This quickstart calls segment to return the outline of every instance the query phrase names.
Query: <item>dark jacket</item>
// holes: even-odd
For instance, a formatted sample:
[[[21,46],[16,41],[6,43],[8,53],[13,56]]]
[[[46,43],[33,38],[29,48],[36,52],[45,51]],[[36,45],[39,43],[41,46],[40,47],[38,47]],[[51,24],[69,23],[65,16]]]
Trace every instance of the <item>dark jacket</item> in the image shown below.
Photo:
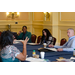
[[[22,32],[18,37],[17,35],[17,40],[24,40],[26,39],[27,36],[29,39],[28,43],[29,42],[31,42],[31,33],[27,31],[24,37],[25,37],[25,39],[23,39],[23,37],[24,33]]]

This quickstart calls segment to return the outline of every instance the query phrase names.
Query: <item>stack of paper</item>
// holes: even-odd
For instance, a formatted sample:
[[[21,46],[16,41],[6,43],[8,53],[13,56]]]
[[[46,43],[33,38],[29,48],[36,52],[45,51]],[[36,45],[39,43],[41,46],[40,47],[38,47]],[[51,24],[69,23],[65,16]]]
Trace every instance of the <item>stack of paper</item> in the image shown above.
[[[64,59],[66,58],[62,59],[55,59],[58,61],[64,62],[62,61],[67,62],[73,62],[73,60],[69,59]]]
[[[45,48],[53,51],[57,51],[57,49],[55,48]]]
[[[16,44],[22,42],[20,41],[25,41],[23,40],[14,40],[14,42],[12,43]]]
[[[40,45],[37,43],[28,43],[26,44],[33,45]]]
[[[29,57],[25,59],[28,61],[33,62],[47,62],[43,59],[37,58]]]

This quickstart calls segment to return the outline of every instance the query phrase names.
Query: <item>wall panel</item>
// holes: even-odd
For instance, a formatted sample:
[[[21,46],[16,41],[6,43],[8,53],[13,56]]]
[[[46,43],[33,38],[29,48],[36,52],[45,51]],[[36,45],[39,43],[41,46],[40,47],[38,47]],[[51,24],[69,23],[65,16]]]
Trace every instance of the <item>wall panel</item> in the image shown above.
[[[32,34],[36,34],[37,36],[42,35],[43,26],[41,25],[32,25]]]
[[[61,16],[60,19],[62,21],[75,21],[75,12],[61,12],[60,15]]]
[[[26,20],[26,21],[30,19],[30,17],[29,19],[30,15],[29,12],[20,12],[19,20]]]
[[[33,15],[33,21],[43,21],[44,14],[42,13],[44,12],[34,12]]]
[[[7,20],[6,12],[0,12],[0,20]]]

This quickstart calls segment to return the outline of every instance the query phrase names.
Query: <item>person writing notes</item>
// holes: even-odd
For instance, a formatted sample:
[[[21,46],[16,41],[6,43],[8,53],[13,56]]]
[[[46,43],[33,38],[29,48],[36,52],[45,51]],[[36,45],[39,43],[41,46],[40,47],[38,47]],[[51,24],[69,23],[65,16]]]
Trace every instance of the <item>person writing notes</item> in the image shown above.
[[[69,38],[68,42],[66,42],[63,46],[59,46],[49,45],[49,47],[52,47],[57,48],[57,51],[73,51],[75,48],[75,41],[74,30],[71,28],[70,27],[67,31],[67,34]]]

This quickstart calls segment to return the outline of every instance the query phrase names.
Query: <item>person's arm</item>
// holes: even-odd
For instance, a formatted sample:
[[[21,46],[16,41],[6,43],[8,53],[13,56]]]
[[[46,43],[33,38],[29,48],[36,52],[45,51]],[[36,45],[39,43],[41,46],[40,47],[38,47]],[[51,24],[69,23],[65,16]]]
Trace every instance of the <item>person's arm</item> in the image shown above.
[[[60,48],[62,48],[62,46],[55,46],[51,44],[47,46],[49,47]]]
[[[73,48],[63,48],[63,51],[73,51],[75,49]]]
[[[67,42],[62,46],[55,46],[50,44],[49,47],[59,48],[63,48],[66,47]]]
[[[63,46],[54,46],[54,48],[63,48]]]
[[[22,39],[22,35],[23,36],[21,32],[20,35],[17,36],[17,40]]]
[[[22,61],[24,61],[26,58],[26,52],[27,54],[26,49],[26,45],[29,39],[29,38],[26,37],[25,41],[22,41],[23,45],[23,49],[22,53],[19,54],[15,57],[18,59]]]
[[[58,48],[57,51],[73,51],[75,49],[73,48]]]

